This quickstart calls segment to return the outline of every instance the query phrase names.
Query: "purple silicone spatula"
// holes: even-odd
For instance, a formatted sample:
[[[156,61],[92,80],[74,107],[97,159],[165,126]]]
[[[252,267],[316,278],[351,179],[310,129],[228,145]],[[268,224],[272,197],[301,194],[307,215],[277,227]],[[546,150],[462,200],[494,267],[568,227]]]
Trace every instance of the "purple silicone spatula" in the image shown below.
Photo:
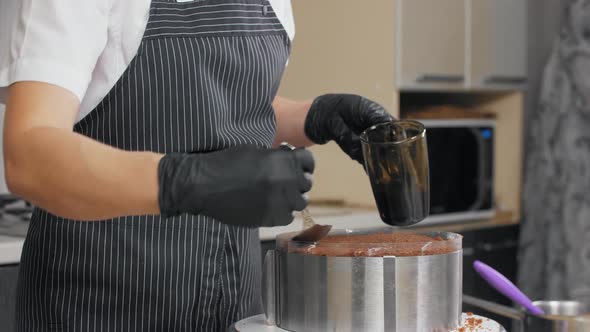
[[[476,260],[473,265],[475,270],[477,271],[484,280],[494,288],[508,298],[527,309],[528,312],[535,315],[544,315],[543,310],[534,305],[531,300],[510,281],[503,275],[489,266],[481,262]]]

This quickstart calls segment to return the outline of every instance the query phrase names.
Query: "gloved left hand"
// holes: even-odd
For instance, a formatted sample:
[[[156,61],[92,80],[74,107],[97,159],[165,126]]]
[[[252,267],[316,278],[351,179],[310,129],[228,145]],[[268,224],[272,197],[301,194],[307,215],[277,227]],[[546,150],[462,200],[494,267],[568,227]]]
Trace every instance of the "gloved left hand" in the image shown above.
[[[374,125],[386,122],[392,121],[393,117],[379,104],[361,96],[350,94],[327,94],[318,97],[314,100],[305,121],[304,129],[307,137],[316,144],[324,144],[332,140],[336,142],[345,153],[355,160],[362,164],[364,163],[361,144],[359,136],[366,129]]]

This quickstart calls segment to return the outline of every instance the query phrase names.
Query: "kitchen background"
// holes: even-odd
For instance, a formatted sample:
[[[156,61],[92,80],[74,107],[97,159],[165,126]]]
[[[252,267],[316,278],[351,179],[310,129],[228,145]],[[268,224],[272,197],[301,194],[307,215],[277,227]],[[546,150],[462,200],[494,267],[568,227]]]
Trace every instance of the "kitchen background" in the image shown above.
[[[490,218],[470,220],[448,219],[443,223],[430,223],[423,227],[458,232],[464,235],[464,293],[499,303],[510,304],[475,275],[471,267],[474,260],[479,259],[496,268],[513,280],[517,280],[517,259],[520,224],[527,221],[521,210],[522,170],[527,151],[522,149],[528,121],[538,106],[542,72],[558,34],[564,1],[552,0],[444,0],[373,0],[370,5],[362,1],[323,0],[317,1],[293,1],[297,31],[292,55],[280,93],[291,98],[307,98],[318,92],[347,91],[363,94],[380,102],[398,117],[417,117],[416,110],[429,109],[428,117],[441,118],[472,117],[478,113],[495,118],[495,150],[493,188],[495,215]],[[333,224],[337,227],[378,227],[383,226],[376,212],[368,180],[360,167],[346,161],[334,145],[313,148],[317,161],[311,211],[320,224]],[[30,207],[10,196],[3,181],[0,181],[0,319],[2,331],[11,332],[19,257],[26,230]],[[302,227],[297,219],[291,226],[278,229],[262,229],[260,234],[264,250],[273,247],[273,235]],[[505,319],[473,308],[464,308],[488,316],[510,326]],[[0,178],[4,179],[3,166],[0,170]]]

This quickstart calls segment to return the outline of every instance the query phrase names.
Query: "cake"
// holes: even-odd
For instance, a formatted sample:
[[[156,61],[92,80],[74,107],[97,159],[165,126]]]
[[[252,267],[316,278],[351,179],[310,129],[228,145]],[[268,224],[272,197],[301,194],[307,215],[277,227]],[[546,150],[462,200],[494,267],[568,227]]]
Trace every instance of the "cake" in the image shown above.
[[[454,241],[448,241],[439,236],[431,236],[422,234],[403,232],[380,232],[382,233],[335,235],[329,236],[315,243],[295,243],[291,245],[289,251],[299,253],[322,256],[353,257],[414,256],[423,256],[430,255],[447,254],[458,250]]]

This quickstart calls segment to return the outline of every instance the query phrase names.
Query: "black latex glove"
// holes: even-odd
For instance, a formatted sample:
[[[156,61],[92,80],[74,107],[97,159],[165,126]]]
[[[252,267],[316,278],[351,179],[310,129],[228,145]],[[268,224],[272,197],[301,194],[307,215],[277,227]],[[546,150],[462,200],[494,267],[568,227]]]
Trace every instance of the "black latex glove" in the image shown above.
[[[247,145],[210,153],[180,154],[167,154],[161,159],[158,170],[159,182],[159,204],[162,215],[166,217],[186,213],[206,215],[226,224],[250,227],[266,227],[288,225],[293,219],[292,210],[301,211],[308,205],[303,194],[311,189],[312,181],[305,173],[314,173],[314,159],[309,151],[302,149],[291,151],[262,149]]]
[[[327,94],[318,97],[314,100],[305,121],[305,133],[310,140],[317,144],[324,144],[333,139],[346,154],[363,165],[363,155],[359,136],[363,131],[372,126],[377,124],[391,121],[394,118],[379,104],[361,96],[348,94]]]

